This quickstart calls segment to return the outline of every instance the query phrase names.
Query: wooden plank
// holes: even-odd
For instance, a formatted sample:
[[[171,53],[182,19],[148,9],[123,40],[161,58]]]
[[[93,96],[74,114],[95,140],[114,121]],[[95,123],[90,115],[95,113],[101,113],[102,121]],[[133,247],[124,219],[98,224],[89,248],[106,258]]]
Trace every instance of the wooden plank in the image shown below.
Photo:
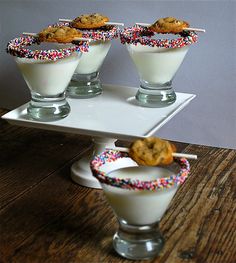
[[[64,168],[51,175],[39,183],[30,191],[28,191],[23,195],[11,203],[0,212],[1,231],[0,242],[0,257],[3,262],[37,262],[37,258],[40,260],[47,256],[42,253],[42,250],[47,247],[46,243],[50,240],[50,236],[65,231],[69,238],[73,231],[72,225],[63,226],[63,218],[71,211],[75,217],[78,210],[85,205],[83,202],[83,198],[87,195],[90,189],[81,187],[76,184],[72,183],[68,176],[70,165],[67,164]],[[41,244],[40,240],[40,232],[48,227],[50,224],[50,230],[46,230],[46,235],[42,238],[46,238]],[[32,251],[32,253],[28,253],[26,248],[24,248],[25,243],[28,248],[33,244],[37,246],[36,251]],[[20,252],[23,252],[23,258],[14,260]],[[65,237],[61,236],[62,240],[57,240],[62,243],[64,238]],[[31,261],[29,258],[35,258]],[[84,220],[83,218],[79,218],[77,219]],[[20,247],[24,247],[21,251]]]
[[[0,116],[1,116],[8,112],[8,110],[6,109],[0,108]]]
[[[112,237],[116,228],[116,221],[111,210],[105,201],[101,190],[93,190],[77,186],[71,182],[67,176],[70,165],[66,165],[63,169],[56,171],[37,185],[34,189],[12,203],[0,213],[0,220],[2,227],[0,252],[3,262],[131,262],[116,255],[112,248]],[[199,160],[192,161],[192,170],[191,175],[183,186],[178,191],[168,211],[161,221],[160,227],[166,239],[166,243],[161,256],[150,262],[212,262],[219,263],[223,262],[234,263],[236,258],[235,249],[235,242],[236,238],[235,225],[236,204],[235,199],[235,166],[236,152],[231,150],[191,145],[186,148],[185,152],[193,152],[199,155]]]
[[[236,186],[235,182],[236,162],[236,152],[232,150],[212,148],[201,146],[188,146],[185,152],[195,152],[200,158],[196,161],[191,161],[192,165],[192,169],[191,175],[183,186],[178,191],[173,201],[170,209],[161,222],[161,228],[167,240],[166,244],[159,262],[209,262],[219,263],[223,262],[232,263],[236,261],[236,231],[236,199],[235,192]]]
[[[76,185],[69,179],[70,167],[74,158],[78,158],[79,153],[90,146],[90,139],[86,137],[18,127],[10,125],[1,119],[0,128],[0,203],[3,207],[0,211],[0,262],[45,262],[131,262],[118,256],[112,248],[112,237],[117,226],[115,217],[104,199],[102,190],[93,190]],[[196,145],[190,145],[176,142],[179,151],[197,154],[199,159],[191,162],[191,175],[183,186],[181,186],[174,198],[169,209],[161,221],[160,228],[166,240],[166,244],[160,256],[150,261],[159,263],[200,262],[219,263],[223,262],[232,263],[236,262],[236,169],[236,151]],[[129,142],[117,142],[121,146],[128,146]]]
[[[4,120],[0,119],[0,171],[0,209],[2,209],[12,201],[31,189],[46,177],[72,159],[79,156],[79,154],[87,149],[91,146],[91,141],[89,137],[85,136],[72,135],[63,133],[38,130],[38,129],[23,128],[16,126],[10,125]],[[69,178],[70,173],[68,173]]]

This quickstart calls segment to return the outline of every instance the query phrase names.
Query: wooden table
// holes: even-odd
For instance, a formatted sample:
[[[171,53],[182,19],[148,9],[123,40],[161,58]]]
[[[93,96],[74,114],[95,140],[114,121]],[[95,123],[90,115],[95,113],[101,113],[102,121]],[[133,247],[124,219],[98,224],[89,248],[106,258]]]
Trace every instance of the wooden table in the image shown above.
[[[9,125],[6,121],[0,120],[0,127],[0,262],[15,262],[19,263],[36,262],[58,262],[62,263],[69,262],[133,262],[122,258],[115,253],[112,247],[112,238],[117,226],[116,220],[101,191],[82,187],[72,182],[70,178],[70,168],[73,162],[92,145],[89,137],[20,127]],[[166,242],[164,249],[160,256],[150,261],[170,263],[187,262],[231,263],[236,262],[236,151],[227,149],[180,143],[176,143],[179,150],[188,153],[198,154],[198,160],[191,161],[191,175],[175,196],[167,212],[161,221],[160,228],[165,238]],[[119,145],[125,145],[122,141]]]

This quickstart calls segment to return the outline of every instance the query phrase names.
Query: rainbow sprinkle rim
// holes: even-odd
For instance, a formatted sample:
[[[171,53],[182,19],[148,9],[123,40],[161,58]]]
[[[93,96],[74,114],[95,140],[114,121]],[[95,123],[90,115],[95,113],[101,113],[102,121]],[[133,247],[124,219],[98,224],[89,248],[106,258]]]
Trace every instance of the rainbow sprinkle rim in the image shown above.
[[[198,36],[194,31],[183,31],[182,33],[176,34],[174,34],[179,36],[179,37],[175,39],[153,39],[152,37],[155,35],[159,34],[154,32],[150,30],[146,27],[142,27],[137,25],[136,26],[130,27],[126,27],[120,34],[120,39],[122,44],[132,44],[137,45],[138,43],[142,45],[153,47],[174,48],[178,48],[193,44],[193,43],[197,42]]]
[[[148,190],[152,191],[159,190],[172,187],[175,185],[183,184],[190,172],[190,165],[186,158],[174,159],[174,161],[180,165],[180,170],[178,174],[163,178],[159,178],[156,180],[148,181],[144,181],[136,180],[129,178],[121,179],[113,177],[109,177],[109,175],[101,170],[101,166],[107,162],[113,162],[121,158],[130,158],[128,154],[126,153],[114,150],[109,150],[104,152],[94,157],[90,164],[91,169],[94,177],[95,177],[102,183],[121,188],[131,190]]]
[[[82,31],[82,37],[85,38],[89,38],[96,41],[97,40],[104,40],[102,41],[110,40],[118,38],[120,34],[120,30],[118,26],[113,25],[109,25],[109,26],[102,27],[97,29],[78,29],[81,33]],[[59,22],[53,25],[51,26],[70,26],[70,23],[68,22]]]
[[[49,60],[56,61],[57,59],[61,59],[69,56],[74,52],[87,52],[88,50],[88,42],[81,42],[77,44],[67,48],[59,49],[39,50],[35,50],[33,51],[27,48],[24,47],[29,46],[36,44],[40,45],[40,42],[39,42],[37,37],[29,36],[24,36],[22,37],[14,38],[14,39],[10,41],[7,45],[6,51],[12,55],[15,56],[22,58],[26,58],[38,60]]]

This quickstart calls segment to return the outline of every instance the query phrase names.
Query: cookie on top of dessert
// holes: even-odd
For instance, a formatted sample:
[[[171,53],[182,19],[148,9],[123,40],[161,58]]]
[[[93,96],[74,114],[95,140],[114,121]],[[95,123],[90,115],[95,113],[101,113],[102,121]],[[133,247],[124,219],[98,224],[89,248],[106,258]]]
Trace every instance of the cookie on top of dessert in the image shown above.
[[[137,140],[132,143],[129,148],[129,156],[136,162],[140,165],[152,166],[163,165],[167,165],[172,163],[173,161],[173,153],[177,151],[175,145],[166,140],[163,140],[159,138],[155,137],[147,137],[149,138],[139,139]]]
[[[81,38],[83,33],[78,30],[77,29],[66,26],[49,26],[38,33],[38,37],[40,42],[51,42],[66,43],[70,43],[77,38]]]
[[[109,18],[101,14],[97,13],[93,13],[91,14],[85,14],[81,15],[73,20],[71,23],[71,26],[78,29],[94,29],[102,27],[106,25],[105,23],[109,21]]]
[[[163,18],[160,18],[149,27],[148,28],[153,31],[157,33],[172,33],[176,34],[177,33],[181,33],[184,29],[189,27],[189,23],[185,21],[177,19],[173,17],[167,17]]]

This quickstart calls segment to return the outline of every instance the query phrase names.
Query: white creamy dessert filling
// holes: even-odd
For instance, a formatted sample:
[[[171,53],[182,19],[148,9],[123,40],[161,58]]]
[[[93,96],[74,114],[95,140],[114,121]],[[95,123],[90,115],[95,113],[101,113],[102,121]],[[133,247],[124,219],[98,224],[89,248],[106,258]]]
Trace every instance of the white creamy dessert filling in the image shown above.
[[[82,74],[90,74],[98,71],[100,68],[109,50],[111,45],[111,41],[94,41],[89,44],[89,51],[84,53],[82,57],[80,62],[75,71],[75,73]]]
[[[173,186],[172,188],[168,189],[166,188],[154,191],[142,190],[128,190],[104,184],[102,184],[103,189],[108,200],[114,211],[118,217],[125,220],[128,224],[135,225],[140,225],[151,224],[156,222],[160,220],[168,207],[170,202],[177,190],[177,186]],[[170,170],[158,167],[131,167],[127,168],[124,168],[114,171],[109,174],[110,177],[123,178],[127,178],[138,179],[144,181],[148,181],[173,175],[174,174]]]
[[[43,96],[52,96],[63,93],[71,79],[72,76],[80,60],[81,53],[75,53],[70,56],[65,58],[54,61],[48,60],[37,60],[25,58],[20,58],[16,57],[16,61],[19,68],[29,88],[33,91]]]
[[[190,47],[186,46],[181,48],[164,48],[156,47],[144,46],[140,44],[135,45],[131,44],[126,44],[127,48],[132,59],[139,73],[141,79],[145,80],[149,83],[158,84],[164,84],[172,80],[179,67],[184,59],[184,58],[189,48]]]

